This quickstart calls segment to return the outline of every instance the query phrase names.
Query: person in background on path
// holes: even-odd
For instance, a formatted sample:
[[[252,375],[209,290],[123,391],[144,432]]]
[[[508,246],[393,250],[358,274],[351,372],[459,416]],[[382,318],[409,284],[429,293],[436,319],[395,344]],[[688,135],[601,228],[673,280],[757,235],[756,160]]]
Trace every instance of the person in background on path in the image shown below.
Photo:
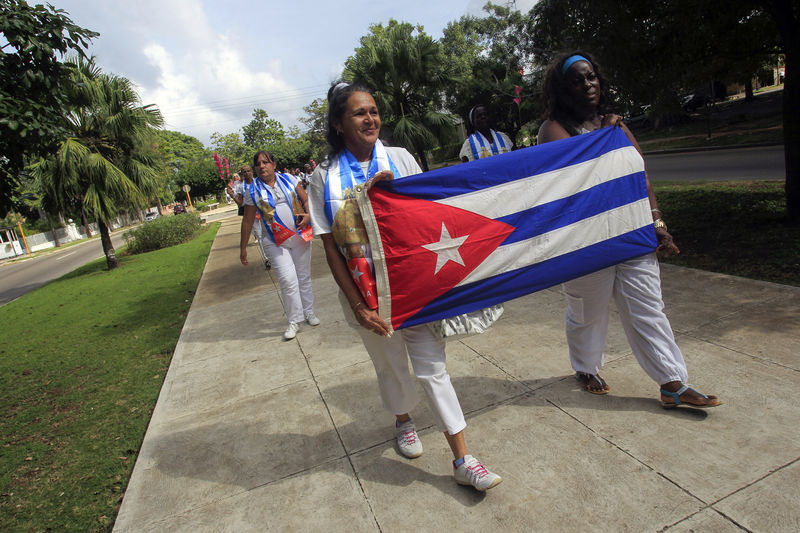
[[[608,325],[610,299],[614,298],[630,346],[638,362],[648,375],[660,385],[660,400],[665,409],[684,405],[694,407],[713,407],[723,403],[715,396],[702,394],[687,384],[688,374],[682,354],[675,341],[669,321],[663,311],[660,272],[657,255],[653,252],[565,283],[563,289],[567,300],[566,331],[572,365],[583,388],[592,394],[606,394],[611,389],[598,374],[602,364]],[[637,150],[641,151],[634,136],[617,115],[604,114],[606,83],[596,62],[586,53],[577,51],[557,57],[547,69],[544,86],[545,120],[538,133],[538,143],[555,141],[613,125],[621,127]],[[667,255],[680,252],[668,231],[645,171],[648,195],[658,242],[658,251]]]
[[[472,108],[469,114],[469,121],[473,131],[464,142],[460,151],[459,156],[463,162],[467,162],[512,151],[513,144],[508,136],[504,133],[496,131],[490,128],[490,122],[487,108],[481,103]]]
[[[314,313],[314,303],[310,267],[311,254],[310,231],[303,231],[308,229],[309,217],[307,210],[308,200],[305,192],[289,174],[276,174],[274,157],[267,151],[258,151],[253,158],[258,177],[244,187],[243,196],[245,211],[241,227],[240,258],[243,265],[247,266],[247,243],[256,215],[260,215],[261,232],[260,241],[277,275],[282,297],[283,305],[289,324],[283,336],[287,340],[294,339],[303,320],[313,327],[321,323]]]
[[[235,177],[233,188],[228,185],[227,189],[238,207],[237,216],[244,216],[244,207],[243,188],[251,183],[253,179],[252,168],[248,165],[244,165],[240,167],[238,174]],[[253,227],[252,233],[255,240],[259,247],[265,266],[266,271],[271,269],[271,264],[267,255],[261,239],[262,231],[262,227],[260,223],[256,223]],[[260,215],[256,212],[256,221],[260,220]]]
[[[401,454],[409,458],[421,456],[423,449],[409,412],[419,401],[408,366],[409,357],[417,378],[421,381],[439,429],[443,432],[455,458],[453,469],[456,482],[484,491],[501,483],[501,478],[487,469],[467,451],[464,435],[465,419],[445,365],[445,340],[437,338],[425,324],[392,332],[390,326],[378,314],[369,242],[352,192],[355,185],[383,179],[401,179],[405,176],[421,173],[421,169],[411,154],[403,148],[385,147],[379,140],[381,119],[371,92],[364,85],[340,83],[330,88],[327,139],[331,149],[327,161],[315,169],[309,187],[312,223],[316,234],[321,236],[330,269],[340,289],[340,302],[348,323],[357,330],[374,365],[384,406],[395,416],[396,443]]]

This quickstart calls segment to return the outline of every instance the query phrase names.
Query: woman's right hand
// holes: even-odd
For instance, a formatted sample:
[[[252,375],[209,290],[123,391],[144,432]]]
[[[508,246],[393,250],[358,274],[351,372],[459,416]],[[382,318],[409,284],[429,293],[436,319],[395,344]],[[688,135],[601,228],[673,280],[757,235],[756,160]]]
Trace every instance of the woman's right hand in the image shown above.
[[[240,259],[241,263],[245,266],[248,266],[247,253],[246,249],[240,252]]]
[[[602,127],[612,126],[621,127],[623,123],[623,119],[620,115],[612,114],[607,114],[602,117],[601,126]]]
[[[382,319],[376,310],[370,309],[361,303],[362,304],[357,304],[353,310],[355,317],[361,326],[377,335],[384,337],[391,337],[392,334],[391,329],[387,323]]]
[[[373,175],[365,184],[365,188],[368,190],[375,184],[381,181],[389,181],[394,179],[394,175],[391,171],[387,170],[383,170]]]

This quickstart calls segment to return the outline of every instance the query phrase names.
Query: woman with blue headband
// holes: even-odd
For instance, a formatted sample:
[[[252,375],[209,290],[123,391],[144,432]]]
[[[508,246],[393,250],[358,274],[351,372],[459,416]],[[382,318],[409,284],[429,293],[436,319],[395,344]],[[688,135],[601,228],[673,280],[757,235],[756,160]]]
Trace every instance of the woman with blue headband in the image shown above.
[[[466,162],[512,151],[513,145],[509,137],[504,133],[491,129],[489,114],[486,106],[479,104],[470,109],[468,118],[473,131],[464,142],[459,154],[460,160]]]
[[[594,394],[607,394],[611,389],[598,374],[602,364],[609,317],[609,305],[613,296],[628,341],[637,360],[646,373],[660,385],[660,400],[665,409],[682,405],[696,407],[713,407],[722,403],[717,397],[700,393],[687,384],[688,374],[682,354],[675,341],[669,321],[663,311],[660,274],[657,255],[653,252],[565,283],[563,287],[567,300],[566,327],[571,363],[584,390]],[[538,143],[560,140],[608,126],[618,126],[622,128],[635,148],[641,153],[637,141],[618,115],[604,114],[606,82],[597,63],[589,54],[579,51],[557,57],[547,69],[544,86],[545,120],[539,130]],[[663,220],[650,182],[646,177],[648,194],[658,241],[658,251],[668,255],[679,252]]]

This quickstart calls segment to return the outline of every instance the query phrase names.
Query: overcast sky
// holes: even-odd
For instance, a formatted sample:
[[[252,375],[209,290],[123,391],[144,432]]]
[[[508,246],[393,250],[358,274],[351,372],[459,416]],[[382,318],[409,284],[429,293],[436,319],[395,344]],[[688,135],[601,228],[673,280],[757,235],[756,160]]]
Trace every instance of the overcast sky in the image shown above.
[[[89,48],[103,71],[126,77],[136,84],[143,102],[157,105],[165,117],[166,128],[195,136],[208,146],[212,132],[235,133],[249,121],[254,108],[262,108],[286,126],[301,125],[297,120],[304,115],[303,108],[317,98],[324,97],[331,82],[340,75],[344,64],[372,23],[386,23],[391,18],[424,26],[426,33],[438,39],[446,25],[466,14],[480,15],[484,0],[352,0],[348,1],[312,0],[267,1],[243,0],[49,0],[55,7],[65,10],[76,24],[100,33]],[[516,0],[517,9],[528,10],[536,0]]]

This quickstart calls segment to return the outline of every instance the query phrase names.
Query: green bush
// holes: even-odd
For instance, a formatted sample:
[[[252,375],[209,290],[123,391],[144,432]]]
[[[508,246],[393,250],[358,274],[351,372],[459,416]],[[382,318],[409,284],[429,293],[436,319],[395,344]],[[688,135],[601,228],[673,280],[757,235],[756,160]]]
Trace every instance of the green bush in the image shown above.
[[[152,251],[180,244],[193,238],[200,230],[202,222],[199,216],[193,213],[186,213],[173,216],[160,217],[124,234],[125,239],[128,245],[128,252],[134,254]]]

